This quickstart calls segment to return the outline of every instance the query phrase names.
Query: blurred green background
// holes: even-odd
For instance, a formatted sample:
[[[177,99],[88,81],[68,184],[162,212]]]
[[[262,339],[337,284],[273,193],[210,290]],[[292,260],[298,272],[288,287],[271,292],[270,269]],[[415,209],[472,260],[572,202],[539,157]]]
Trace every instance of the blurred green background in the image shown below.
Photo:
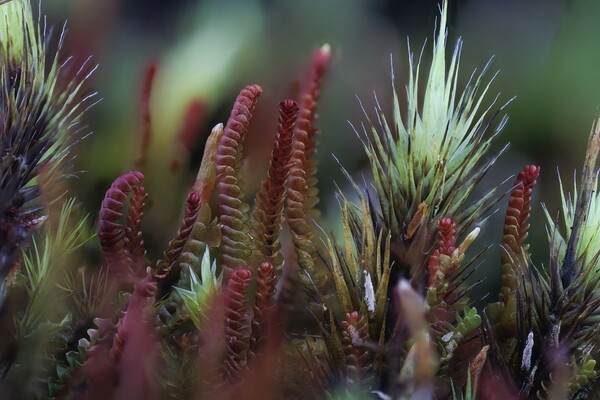
[[[334,62],[323,91],[320,112],[321,143],[319,148],[321,201],[326,229],[334,230],[337,213],[334,182],[346,186],[332,153],[359,178],[369,175],[360,143],[347,122],[357,125],[364,119],[356,97],[360,97],[368,110],[372,106],[374,90],[385,109],[390,109],[390,54],[393,54],[398,84],[403,84],[407,56],[406,37],[417,54],[427,37],[431,38],[438,11],[437,0],[305,0],[301,1],[255,0],[44,0],[41,7],[56,26],[68,18],[69,35],[65,52],[83,60],[90,54],[99,67],[88,90],[97,91],[104,100],[89,112],[86,122],[94,134],[78,147],[77,169],[83,171],[72,183],[75,191],[93,216],[97,213],[103,193],[115,177],[134,167],[139,145],[139,104],[144,72],[151,61],[159,64],[151,105],[154,137],[151,147],[146,187],[151,196],[146,222],[149,241],[162,244],[176,230],[185,192],[193,181],[205,139],[214,123],[225,122],[236,94],[244,84],[258,83],[265,88],[246,142],[247,191],[253,194],[265,173],[275,131],[278,101],[294,95],[313,49],[326,42],[332,45]],[[582,165],[586,139],[600,103],[600,2],[596,0],[465,0],[449,2],[449,42],[452,46],[460,35],[464,41],[461,79],[466,82],[475,68],[481,68],[494,55],[490,72],[500,71],[492,87],[492,93],[501,93],[497,105],[517,96],[507,109],[511,119],[496,144],[498,150],[508,141],[511,146],[482,185],[493,188],[528,163],[536,163],[542,166],[542,177],[535,200],[532,229],[533,249],[545,249],[546,235],[539,201],[544,199],[553,215],[558,208],[557,166],[567,187],[571,187],[574,170]],[[178,139],[187,106],[194,100],[203,106],[194,146],[184,152]],[[505,198],[498,213],[484,227],[482,244],[501,241]],[[540,264],[546,262],[548,252],[538,251],[533,259]]]

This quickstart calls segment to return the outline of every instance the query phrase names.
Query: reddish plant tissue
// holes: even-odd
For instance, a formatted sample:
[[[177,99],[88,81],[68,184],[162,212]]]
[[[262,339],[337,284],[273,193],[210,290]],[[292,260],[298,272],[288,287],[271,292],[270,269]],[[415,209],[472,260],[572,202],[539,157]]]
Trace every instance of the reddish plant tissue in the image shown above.
[[[144,187],[139,186],[134,189],[131,199],[125,225],[124,240],[125,249],[129,256],[129,261],[135,275],[142,277],[145,273],[145,269],[149,266],[141,230],[141,224],[144,213],[145,203],[147,196]]]
[[[504,234],[503,243],[517,253],[526,240],[529,227],[528,221],[531,211],[531,200],[533,189],[536,185],[540,170],[540,166],[531,165],[527,165],[518,175],[511,193],[504,226]]]
[[[221,243],[222,255],[222,264],[224,272],[224,281],[228,280],[233,270],[244,267],[248,257],[250,240],[248,234],[247,219],[242,206],[242,179],[241,162],[243,143],[250,119],[258,98],[262,92],[262,88],[257,85],[249,85],[242,90],[236,100],[220,141],[216,158],[217,180],[217,189],[219,204],[222,239]]]
[[[206,104],[201,100],[197,99],[191,101],[186,108],[181,127],[177,137],[178,141],[183,144],[186,150],[190,151],[194,150],[199,138],[198,136],[205,120],[206,114]]]
[[[125,268],[122,264],[124,259],[125,229],[123,225],[124,210],[129,198],[144,179],[144,175],[140,172],[136,171],[132,171],[124,174],[115,180],[106,193],[100,209],[99,218],[99,240],[109,269],[116,270],[117,275],[124,273],[121,269]]]
[[[456,239],[456,224],[451,218],[446,217],[437,222],[438,232],[438,249],[434,250],[428,261],[428,286],[432,286],[436,279],[436,274],[440,266],[439,258],[440,254],[451,256],[455,249]]]
[[[281,231],[281,220],[283,216],[286,185],[290,167],[290,161],[294,128],[298,112],[297,103],[291,100],[286,100],[280,103],[279,112],[279,121],[276,138],[267,179],[262,182],[261,188],[257,194],[255,200],[256,207],[252,217],[252,234],[255,246],[259,252],[261,258],[270,262],[275,270],[280,277],[283,258],[280,252],[281,246],[278,239]]]
[[[225,377],[228,382],[233,382],[239,374],[245,367],[247,363],[247,355],[250,343],[251,326],[248,317],[248,292],[252,278],[252,272],[248,269],[242,268],[233,271],[226,290],[225,305],[225,332],[227,351],[225,362]]]
[[[274,322],[276,304],[274,300],[276,278],[273,267],[269,262],[262,262],[257,271],[256,294],[254,308],[254,313],[252,321],[252,335],[251,346],[254,353],[259,352],[264,344],[266,335]]]
[[[455,249],[456,239],[456,225],[454,221],[450,218],[447,217],[442,219],[438,223],[438,244],[440,253],[446,255],[450,256]]]
[[[170,242],[168,247],[164,254],[164,258],[158,265],[154,273],[154,277],[158,279],[163,279],[169,274],[179,257],[182,253],[185,245],[190,237],[194,224],[196,221],[201,205],[200,195],[196,191],[191,191],[188,195],[186,200],[183,220],[178,230],[176,238]]]
[[[322,79],[326,72],[329,66],[331,58],[331,51],[329,45],[325,45],[315,51],[312,60],[308,80],[299,98],[299,112],[294,134],[295,150],[292,157],[294,164],[299,163],[298,167],[304,170],[307,187],[305,191],[304,207],[311,215],[317,213],[314,208],[318,202],[318,192],[316,187],[317,179],[316,181],[317,162],[315,158],[316,154],[316,137],[319,133],[315,126],[316,119],[317,119],[316,109],[320,94]],[[299,156],[301,150],[303,155]]]
[[[154,384],[154,380],[151,372],[156,370],[160,346],[158,339],[154,332],[154,324],[152,320],[153,302],[156,289],[156,282],[146,279],[138,283],[128,302],[127,311],[119,323],[111,351],[114,360],[118,360],[118,382],[124,384],[119,384],[116,389],[114,398],[124,400],[147,399]],[[118,342],[118,348],[114,347]]]
[[[355,311],[351,313],[346,314],[346,319],[341,323],[342,333],[342,345],[346,360],[346,378],[353,383],[358,383],[372,378],[370,371],[371,367],[371,355],[366,345],[369,340],[367,327],[367,323],[364,317]]]
[[[152,133],[151,129],[152,121],[152,117],[150,108],[150,104],[155,77],[158,69],[158,63],[152,61],[148,66],[144,75],[144,80],[142,85],[142,89],[140,103],[140,153],[136,162],[138,168],[142,169],[146,166],[148,149],[149,149],[152,138]]]

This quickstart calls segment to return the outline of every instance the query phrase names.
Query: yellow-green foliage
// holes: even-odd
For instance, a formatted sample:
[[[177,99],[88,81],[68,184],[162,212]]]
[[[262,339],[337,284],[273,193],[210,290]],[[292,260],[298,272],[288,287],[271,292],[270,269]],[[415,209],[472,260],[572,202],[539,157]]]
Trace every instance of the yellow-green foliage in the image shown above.
[[[462,92],[458,88],[459,58],[463,42],[459,40],[449,61],[446,56],[447,28],[447,2],[443,2],[441,20],[433,47],[432,61],[426,72],[420,56],[416,64],[409,47],[409,77],[406,87],[406,104],[401,104],[394,85],[394,108],[392,121],[388,120],[377,101],[377,123],[369,120],[370,132],[366,146],[385,226],[389,227],[394,235],[402,235],[422,203],[428,205],[428,216],[453,216],[462,224],[461,214],[467,221],[466,225],[480,217],[494,191],[490,192],[478,201],[468,210],[466,202],[479,178],[487,171],[493,160],[476,171],[475,167],[483,161],[496,134],[487,135],[486,119],[494,101],[488,106],[483,104],[492,80],[485,81],[486,66],[480,75],[473,77]],[[424,72],[426,81],[422,86]],[[503,126],[503,120],[499,125],[498,130]]]
[[[64,305],[67,296],[73,293],[66,284],[77,263],[74,253],[94,236],[90,231],[88,224],[87,217],[80,218],[75,210],[76,201],[73,197],[63,205],[60,215],[56,220],[56,226],[49,221],[40,236],[33,239],[31,249],[23,253],[23,265],[17,280],[23,283],[29,296],[29,302],[23,318],[19,323],[20,329],[24,334],[30,333],[43,321],[50,320],[50,316],[58,316],[61,320],[66,313]],[[62,306],[62,317],[57,311],[56,306]]]
[[[221,286],[222,274],[217,276],[216,271],[216,263],[214,259],[211,263],[209,251],[205,249],[200,268],[200,276],[197,275],[192,268],[188,266],[189,270],[189,289],[179,287],[175,287],[176,291],[182,298],[188,312],[190,318],[196,327],[200,330],[206,317],[206,313],[215,295]]]

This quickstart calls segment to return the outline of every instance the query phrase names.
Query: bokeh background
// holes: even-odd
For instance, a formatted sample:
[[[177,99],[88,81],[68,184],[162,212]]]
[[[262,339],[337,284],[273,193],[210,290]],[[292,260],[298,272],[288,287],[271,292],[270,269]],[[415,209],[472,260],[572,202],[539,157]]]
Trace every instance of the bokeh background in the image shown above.
[[[159,250],[176,229],[187,188],[193,182],[205,139],[214,123],[225,122],[236,93],[246,83],[259,83],[264,89],[246,144],[247,192],[253,194],[264,175],[275,132],[277,103],[284,98],[293,97],[313,49],[324,43],[331,43],[334,62],[323,91],[319,123],[322,133],[319,151],[323,222],[327,230],[336,230],[337,204],[334,197],[336,181],[342,188],[346,185],[333,154],[357,177],[369,175],[364,154],[348,122],[358,125],[364,119],[356,96],[370,109],[375,91],[385,109],[391,109],[390,58],[392,54],[399,86],[404,83],[408,36],[413,50],[418,54],[427,37],[431,38],[438,13],[438,0],[89,0],[44,0],[41,7],[57,27],[67,18],[69,33],[65,54],[71,54],[81,61],[91,54],[99,67],[88,90],[97,91],[104,100],[88,113],[86,122],[94,133],[78,147],[77,169],[84,172],[71,182],[74,191],[92,215],[96,215],[103,193],[115,177],[133,167],[139,151],[139,103],[145,71],[151,62],[159,63],[151,102],[153,138],[150,150],[146,184],[151,200],[145,223],[148,240]],[[558,209],[557,167],[567,188],[573,183],[573,171],[582,165],[587,135],[600,105],[600,2],[596,0],[449,0],[449,42],[452,46],[460,36],[464,39],[461,80],[466,83],[473,69],[483,67],[493,55],[490,72],[500,71],[493,84],[489,102],[499,93],[498,106],[517,96],[506,110],[511,119],[496,143],[497,150],[510,141],[510,148],[484,183],[481,191],[497,186],[528,163],[536,163],[542,166],[542,177],[534,204],[532,229],[534,260],[540,264],[547,262],[546,235],[540,201],[544,200],[553,216]],[[482,243],[499,243],[506,198],[497,214],[484,225]],[[194,101],[200,115],[192,125],[192,140],[182,147],[181,134],[187,108]],[[493,248],[487,259],[498,259]],[[509,190],[511,178],[501,191]]]

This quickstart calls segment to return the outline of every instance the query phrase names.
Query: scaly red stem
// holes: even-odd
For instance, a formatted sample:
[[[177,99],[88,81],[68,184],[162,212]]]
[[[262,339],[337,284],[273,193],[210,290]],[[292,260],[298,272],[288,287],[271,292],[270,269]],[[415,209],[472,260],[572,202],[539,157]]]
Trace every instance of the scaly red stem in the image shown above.
[[[315,208],[318,202],[318,191],[316,187],[317,182],[316,175],[317,168],[316,151],[316,138],[319,133],[315,126],[315,122],[317,118],[316,109],[320,94],[322,78],[326,72],[331,60],[331,50],[329,45],[325,45],[315,51],[312,58],[310,72],[307,84],[300,95],[299,102],[300,111],[299,112],[294,135],[294,141],[301,141],[304,146],[304,158],[301,162],[301,168],[305,171],[306,189],[305,210],[309,215],[314,216],[318,214]]]
[[[274,322],[276,305],[274,299],[276,280],[273,266],[268,262],[263,262],[259,267],[257,273],[256,294],[254,308],[254,313],[252,321],[252,336],[251,345],[252,351],[255,355],[260,350],[265,341],[265,336]]]
[[[125,264],[126,260],[125,243],[126,234],[122,219],[125,206],[129,197],[143,181],[144,177],[142,173],[137,171],[131,171],[117,178],[108,190],[102,203],[99,215],[99,239],[109,270],[117,276],[117,280],[122,278],[127,279],[125,275],[127,266]]]
[[[341,325],[342,331],[342,343],[346,361],[346,378],[349,383],[355,384],[368,385],[371,381],[373,377],[372,362],[370,353],[366,346],[369,340],[367,325],[365,318],[357,312],[354,312],[346,314],[346,320],[342,321]]]
[[[257,85],[249,85],[242,90],[237,98],[219,143],[216,159],[217,177],[217,189],[220,209],[222,263],[225,283],[228,279],[233,270],[244,267],[251,254],[250,246],[249,229],[247,223],[246,206],[243,202],[242,183],[242,170],[241,161],[244,139],[252,113],[262,89]]]
[[[201,203],[200,195],[194,191],[193,191],[188,194],[186,201],[184,216],[177,235],[175,239],[170,242],[168,247],[164,254],[164,259],[158,263],[157,267],[153,274],[156,279],[160,280],[165,278],[170,273],[182,252],[189,238],[200,209]]]
[[[298,112],[297,104],[291,100],[287,100],[280,103],[277,137],[273,151],[267,179],[263,181],[255,200],[256,208],[253,214],[251,224],[254,243],[260,261],[268,261],[272,263],[277,275],[281,277],[281,269],[283,262],[283,258],[280,252],[281,248],[279,237],[281,230],[285,196],[285,187],[290,168],[290,160],[292,148],[293,131]]]
[[[503,244],[508,247],[517,254],[518,254],[526,239],[529,228],[528,220],[531,212],[531,207],[530,205],[533,189],[536,184],[540,169],[540,166],[528,165],[518,175],[509,199],[509,203],[505,219],[504,230]]]
[[[447,256],[451,256],[455,249],[456,239],[456,224],[451,218],[447,217],[438,221],[437,227],[438,229],[438,249],[434,250],[428,261],[428,286],[432,286],[435,282],[437,273],[440,267],[439,256],[442,254]]]
[[[230,383],[234,382],[239,373],[246,367],[248,351],[250,345],[251,327],[251,323],[248,317],[249,308],[248,301],[248,293],[252,277],[252,273],[249,269],[241,268],[233,271],[227,286],[225,300],[225,332],[227,351],[225,362],[225,379]]]
[[[146,252],[141,230],[141,224],[144,213],[145,203],[147,196],[144,187],[139,186],[134,189],[131,199],[126,221],[124,236],[124,241],[125,249],[128,254],[130,260],[130,264],[133,269],[134,274],[141,277],[145,274],[146,270],[150,263],[146,256]]]

